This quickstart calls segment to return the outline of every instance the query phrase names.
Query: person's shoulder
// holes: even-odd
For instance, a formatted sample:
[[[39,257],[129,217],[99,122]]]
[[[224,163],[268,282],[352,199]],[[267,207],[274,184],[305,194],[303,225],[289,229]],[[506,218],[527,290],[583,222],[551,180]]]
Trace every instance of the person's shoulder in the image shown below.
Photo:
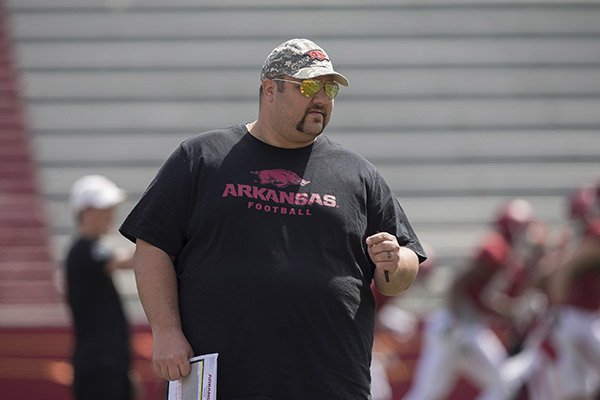
[[[86,258],[88,258],[92,252],[94,241],[81,236],[77,236],[73,238],[73,239],[68,249],[67,255],[64,260],[68,263]]]
[[[182,147],[190,150],[207,145],[211,145],[225,143],[235,143],[241,139],[245,134],[245,129],[242,124],[237,124],[228,127],[206,131],[195,135],[182,142]]]
[[[69,252],[73,252],[80,251],[83,249],[86,249],[91,247],[91,241],[88,239],[82,236],[74,236],[69,247]]]
[[[321,148],[332,156],[336,159],[362,166],[363,167],[369,169],[375,169],[374,164],[361,154],[332,139],[332,138],[328,136],[324,136],[319,138],[321,142]]]
[[[247,131],[243,125],[239,124],[224,128],[211,130],[199,133],[182,141],[174,151],[172,156],[194,163],[208,156],[216,156],[225,154],[237,143],[242,139]]]

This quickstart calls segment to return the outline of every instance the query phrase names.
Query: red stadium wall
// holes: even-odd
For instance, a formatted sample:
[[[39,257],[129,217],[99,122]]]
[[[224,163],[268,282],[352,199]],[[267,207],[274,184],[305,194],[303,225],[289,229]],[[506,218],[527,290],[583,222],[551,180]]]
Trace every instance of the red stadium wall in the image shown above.
[[[36,179],[36,167],[32,154],[21,101],[18,74],[13,57],[11,45],[9,22],[4,9],[4,3],[0,1],[0,304],[30,303],[46,303],[58,301],[58,294],[53,283],[54,263],[49,252],[49,235],[43,210],[42,201]]]

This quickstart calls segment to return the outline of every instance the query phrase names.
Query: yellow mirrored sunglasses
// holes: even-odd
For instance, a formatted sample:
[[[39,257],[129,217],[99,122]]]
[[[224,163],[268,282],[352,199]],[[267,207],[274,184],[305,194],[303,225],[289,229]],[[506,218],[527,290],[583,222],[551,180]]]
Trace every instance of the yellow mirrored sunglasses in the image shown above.
[[[313,79],[307,79],[300,81],[296,81],[277,78],[272,80],[297,84],[302,95],[306,97],[311,97],[318,93],[324,85],[324,89],[326,94],[329,98],[334,99],[337,95],[339,91],[339,86],[337,82],[324,82],[319,80]]]

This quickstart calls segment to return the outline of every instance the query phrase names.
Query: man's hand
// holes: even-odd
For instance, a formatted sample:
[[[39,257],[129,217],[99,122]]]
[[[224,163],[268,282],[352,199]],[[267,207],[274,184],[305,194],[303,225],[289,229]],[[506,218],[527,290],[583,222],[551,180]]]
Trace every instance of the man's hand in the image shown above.
[[[417,255],[411,250],[398,244],[397,238],[393,235],[385,232],[381,232],[370,236],[366,240],[369,257],[375,265],[375,282],[378,290],[385,295],[394,295],[399,293],[409,287],[414,280],[417,274],[419,261]]]
[[[191,370],[189,360],[193,355],[193,351],[189,343],[183,334],[180,329],[173,329],[166,332],[153,332],[153,363],[158,374],[163,378],[167,380],[176,380],[189,374]]]
[[[385,232],[381,232],[367,238],[366,243],[368,246],[368,252],[371,259],[376,266],[376,270],[387,271],[391,274],[394,274],[398,268],[399,254],[399,249],[400,247],[395,236]]]

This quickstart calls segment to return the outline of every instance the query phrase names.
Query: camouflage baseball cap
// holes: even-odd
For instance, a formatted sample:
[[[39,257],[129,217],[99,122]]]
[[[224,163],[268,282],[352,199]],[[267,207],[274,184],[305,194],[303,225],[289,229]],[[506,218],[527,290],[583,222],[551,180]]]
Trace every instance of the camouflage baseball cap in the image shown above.
[[[300,39],[296,38],[287,41],[279,45],[268,55],[263,65],[261,73],[261,80],[273,78],[278,76],[287,75],[299,79],[307,79],[327,75],[332,75],[335,81],[344,86],[348,86],[349,82],[347,78],[338,72],[334,71],[332,63],[328,56],[322,48],[313,42],[307,39]]]

